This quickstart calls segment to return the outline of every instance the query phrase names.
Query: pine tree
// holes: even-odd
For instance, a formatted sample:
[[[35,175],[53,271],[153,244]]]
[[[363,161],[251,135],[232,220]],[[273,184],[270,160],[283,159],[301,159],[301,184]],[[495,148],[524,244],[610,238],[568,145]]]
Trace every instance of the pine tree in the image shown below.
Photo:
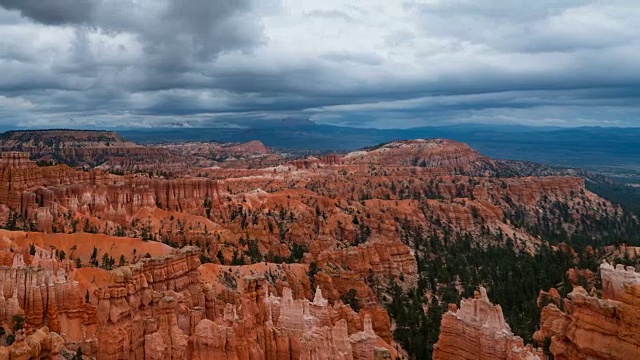
[[[93,250],[90,259],[90,263],[95,266],[98,266],[98,262],[97,257],[98,251],[96,247],[94,245]]]

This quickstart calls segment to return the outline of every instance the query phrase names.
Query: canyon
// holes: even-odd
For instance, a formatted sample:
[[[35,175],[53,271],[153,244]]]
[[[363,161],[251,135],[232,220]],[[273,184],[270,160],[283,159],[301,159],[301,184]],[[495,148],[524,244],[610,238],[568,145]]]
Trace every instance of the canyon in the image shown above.
[[[108,273],[102,282],[83,282],[83,269],[71,268],[69,272],[50,254],[42,255],[58,265],[45,269],[32,260],[31,267],[19,262],[1,271],[0,321],[9,324],[17,316],[24,316],[27,331],[37,329],[31,335],[18,337],[10,347],[0,349],[0,358],[13,359],[27,353],[29,358],[44,358],[58,354],[64,348],[101,359],[181,359],[185,357],[196,359],[213,358],[220,359],[279,359],[284,358],[317,359],[381,359],[396,355],[396,350],[375,333],[370,314],[359,314],[343,304],[329,304],[318,287],[312,300],[294,299],[290,287],[282,288],[281,296],[271,293],[263,276],[246,276],[240,293],[218,292],[200,278],[199,248],[186,247],[170,255],[146,258],[133,265],[120,267]]]
[[[217,358],[222,359],[408,359],[412,357],[398,333],[399,321],[391,308],[394,286],[424,303],[424,312],[445,298],[440,291],[455,280],[426,280],[425,259],[434,258],[425,249],[445,248],[468,238],[470,249],[507,248],[531,257],[556,237],[596,243],[607,237],[624,236],[630,217],[619,206],[587,190],[584,179],[548,170],[542,176],[534,165],[490,159],[461,143],[443,139],[396,141],[350,153],[292,159],[257,142],[241,144],[188,143],[142,146],[124,140],[113,132],[6,133],[0,144],[0,259],[0,321],[6,334],[0,342],[0,359],[53,358],[60,356],[105,359]],[[638,350],[635,336],[638,299],[637,276],[631,269],[602,266],[602,300],[576,286],[566,298],[543,307],[535,346],[529,345],[509,327],[501,306],[490,303],[495,294],[481,282],[456,284],[460,298],[465,288],[478,287],[474,297],[450,305],[437,317],[440,330],[433,352],[433,359],[543,359],[549,352],[559,359],[623,359]],[[605,354],[588,347],[594,336],[606,336]],[[556,242],[549,245],[554,252],[571,254],[571,245]]]

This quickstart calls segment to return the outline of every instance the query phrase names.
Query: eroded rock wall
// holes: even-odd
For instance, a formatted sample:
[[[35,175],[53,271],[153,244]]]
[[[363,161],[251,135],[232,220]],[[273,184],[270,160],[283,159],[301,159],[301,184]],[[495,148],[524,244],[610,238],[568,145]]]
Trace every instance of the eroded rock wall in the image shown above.
[[[490,302],[486,294],[486,290],[482,288],[476,294],[474,299],[462,299],[459,310],[454,304],[443,316],[441,323],[441,331],[437,342],[434,347],[433,360],[469,360],[473,359],[536,360],[544,359],[542,352],[524,344],[522,338],[515,336],[504,319],[501,307]]]
[[[556,360],[580,359],[601,360],[607,359],[620,360],[636,359],[640,357],[640,274],[636,273],[634,268],[620,265],[614,267],[605,262],[600,266],[602,282],[602,299],[590,295],[580,286],[575,287],[563,304],[563,312],[553,302],[542,309],[540,330],[534,334],[534,339],[541,342],[550,342],[549,350]]]
[[[25,317],[26,330],[16,334],[18,340],[12,347],[0,349],[0,358],[14,359],[17,352],[31,354],[23,358],[44,358],[60,352],[64,346],[70,353],[81,349],[83,354],[102,359],[204,359],[210,358],[247,360],[252,359],[373,359],[395,354],[394,349],[376,333],[369,314],[358,314],[340,302],[331,305],[318,287],[313,300],[294,299],[290,289],[284,286],[282,298],[268,293],[268,285],[262,277],[245,276],[238,293],[217,292],[211,284],[202,281],[198,269],[200,265],[198,248],[186,247],[175,254],[154,258],[145,258],[133,265],[120,267],[110,272],[108,281],[85,299],[78,282],[69,280],[64,269],[60,268],[55,275],[51,269],[37,268],[22,264],[17,268],[2,268],[0,274],[0,322],[10,325],[14,314]],[[34,345],[36,337],[41,345]]]

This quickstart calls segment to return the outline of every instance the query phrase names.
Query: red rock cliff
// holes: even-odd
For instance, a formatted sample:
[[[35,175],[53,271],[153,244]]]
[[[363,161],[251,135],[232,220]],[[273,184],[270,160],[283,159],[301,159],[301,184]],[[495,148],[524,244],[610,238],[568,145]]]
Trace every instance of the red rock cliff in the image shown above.
[[[541,352],[523,344],[522,338],[515,336],[511,331],[509,325],[505,322],[500,305],[494,305],[488,300],[485,289],[481,288],[474,299],[462,299],[459,310],[454,306],[442,316],[440,337],[434,347],[433,360],[462,360],[481,359],[528,360],[543,359]]]
[[[293,298],[291,290],[285,286],[282,298],[268,293],[268,286],[262,277],[245,276],[242,289],[236,293],[230,293],[203,281],[198,270],[200,265],[198,248],[187,247],[172,255],[144,259],[133,265],[120,267],[108,273],[101,269],[93,275],[108,274],[107,279],[86,298],[78,281],[70,281],[61,268],[56,276],[49,270],[32,268],[22,262],[18,268],[5,268],[0,274],[0,323],[9,324],[14,314],[24,316],[29,329],[43,328],[20,337],[12,348],[0,348],[0,359],[7,354],[7,359],[22,359],[13,355],[25,351],[43,358],[60,352],[62,345],[71,352],[81,349],[84,354],[101,359],[206,359],[212,358],[248,360],[253,359],[382,359],[397,355],[393,347],[375,333],[373,324],[368,312],[360,315],[341,303],[330,305],[318,288],[313,301]],[[42,343],[37,352],[32,349],[36,336]]]
[[[564,303],[564,313],[554,304],[547,305],[542,312],[540,330],[533,335],[536,340],[541,342],[550,339],[550,351],[556,360],[583,359],[603,360],[608,359],[621,360],[638,359],[640,355],[640,275],[631,267],[625,269],[621,264],[614,268],[606,262],[600,266],[601,273],[603,298],[601,299],[591,296],[580,286],[574,288]]]

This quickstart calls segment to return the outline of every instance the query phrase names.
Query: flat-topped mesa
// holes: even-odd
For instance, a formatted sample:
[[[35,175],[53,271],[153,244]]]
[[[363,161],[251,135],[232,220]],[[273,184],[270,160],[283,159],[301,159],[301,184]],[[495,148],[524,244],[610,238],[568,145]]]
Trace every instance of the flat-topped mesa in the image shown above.
[[[188,172],[194,168],[206,168],[219,164],[232,167],[240,166],[276,164],[282,161],[282,156],[270,150],[257,140],[246,143],[186,143],[155,145],[140,145],[124,139],[117,132],[107,131],[65,130],[44,130],[40,131],[12,131],[0,134],[0,151],[25,151],[30,153],[32,159],[48,162],[62,162],[73,166],[92,167],[104,169],[113,169],[119,171],[141,171],[160,172],[164,174],[171,174]]]
[[[460,310],[454,305],[450,305],[449,311],[442,316],[440,336],[434,347],[433,360],[499,359],[512,360],[518,359],[525,360],[543,360],[542,352],[524,344],[522,338],[515,336],[504,319],[501,307],[490,302],[486,294],[486,290],[482,287],[475,294],[474,299],[461,299]]]
[[[479,153],[463,143],[444,139],[415,139],[417,140],[394,141],[376,147],[353,152],[346,155],[343,159],[344,163],[357,164],[377,164],[395,166],[399,165],[404,166],[415,166],[431,168],[445,168],[468,169],[474,164],[486,158],[482,157]]]
[[[16,131],[10,131],[0,134],[0,147],[4,150],[11,150],[22,149],[37,152],[50,152],[56,149],[61,149],[73,147],[81,148],[94,147],[124,147],[137,146],[133,143],[122,139],[117,133],[112,131],[84,130],[52,129],[54,130],[38,130]]]

